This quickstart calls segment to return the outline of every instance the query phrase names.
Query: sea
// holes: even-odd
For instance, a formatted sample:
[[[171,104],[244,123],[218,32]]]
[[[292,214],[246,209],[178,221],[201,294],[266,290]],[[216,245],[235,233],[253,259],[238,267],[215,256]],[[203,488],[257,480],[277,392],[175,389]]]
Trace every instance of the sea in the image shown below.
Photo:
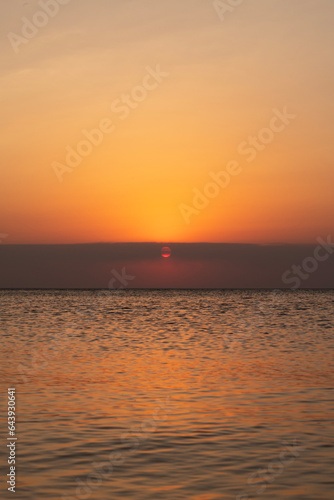
[[[0,291],[1,453],[2,457],[0,498],[21,500],[111,500],[231,500],[262,499],[334,500],[334,406],[333,402],[334,290],[122,290],[4,290]],[[15,471],[7,462],[15,455]],[[9,488],[10,480],[15,483],[15,495]],[[8,400],[12,409],[8,426]]]

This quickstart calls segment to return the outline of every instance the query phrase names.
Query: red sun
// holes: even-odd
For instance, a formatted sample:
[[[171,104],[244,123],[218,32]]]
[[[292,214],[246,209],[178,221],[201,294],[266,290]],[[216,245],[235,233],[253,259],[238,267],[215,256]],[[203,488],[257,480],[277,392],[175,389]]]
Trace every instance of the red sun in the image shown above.
[[[162,257],[167,258],[169,258],[171,255],[171,249],[168,247],[163,247],[161,251],[161,253]]]

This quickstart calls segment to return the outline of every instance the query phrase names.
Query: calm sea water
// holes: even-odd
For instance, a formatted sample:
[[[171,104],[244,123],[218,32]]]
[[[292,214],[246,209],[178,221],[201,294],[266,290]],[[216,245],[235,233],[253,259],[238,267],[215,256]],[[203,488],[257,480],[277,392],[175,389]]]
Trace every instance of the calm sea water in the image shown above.
[[[1,291],[1,410],[6,411],[7,387],[15,387],[17,399],[17,490],[15,495],[6,492],[5,475],[9,466],[4,463],[0,498],[33,499],[122,499],[135,500],[190,499],[198,500],[233,499],[333,499],[334,417],[333,405],[334,291],[289,291],[281,293],[266,291],[125,291],[115,292],[79,291]],[[1,452],[6,455],[7,434],[6,423],[2,417]]]

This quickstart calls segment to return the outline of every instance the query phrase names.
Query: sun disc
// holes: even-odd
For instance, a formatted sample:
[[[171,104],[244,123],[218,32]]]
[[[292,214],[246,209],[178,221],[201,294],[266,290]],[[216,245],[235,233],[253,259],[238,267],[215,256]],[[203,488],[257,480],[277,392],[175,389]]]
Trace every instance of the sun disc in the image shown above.
[[[168,247],[163,247],[161,251],[161,253],[162,257],[167,258],[169,258],[171,255],[171,249]]]

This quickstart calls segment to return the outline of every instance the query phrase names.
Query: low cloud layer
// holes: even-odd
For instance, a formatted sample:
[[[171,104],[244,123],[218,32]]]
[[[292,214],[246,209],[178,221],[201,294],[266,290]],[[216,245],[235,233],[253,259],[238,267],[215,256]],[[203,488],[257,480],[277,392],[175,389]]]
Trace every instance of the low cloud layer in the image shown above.
[[[269,246],[234,244],[213,244],[209,243],[187,244],[170,244],[172,256],[166,259],[161,256],[162,244],[148,243],[93,244],[81,245],[0,245],[0,288],[99,288],[108,289],[143,288],[332,288],[334,283],[334,246],[325,239],[320,239],[315,245],[277,245]]]

